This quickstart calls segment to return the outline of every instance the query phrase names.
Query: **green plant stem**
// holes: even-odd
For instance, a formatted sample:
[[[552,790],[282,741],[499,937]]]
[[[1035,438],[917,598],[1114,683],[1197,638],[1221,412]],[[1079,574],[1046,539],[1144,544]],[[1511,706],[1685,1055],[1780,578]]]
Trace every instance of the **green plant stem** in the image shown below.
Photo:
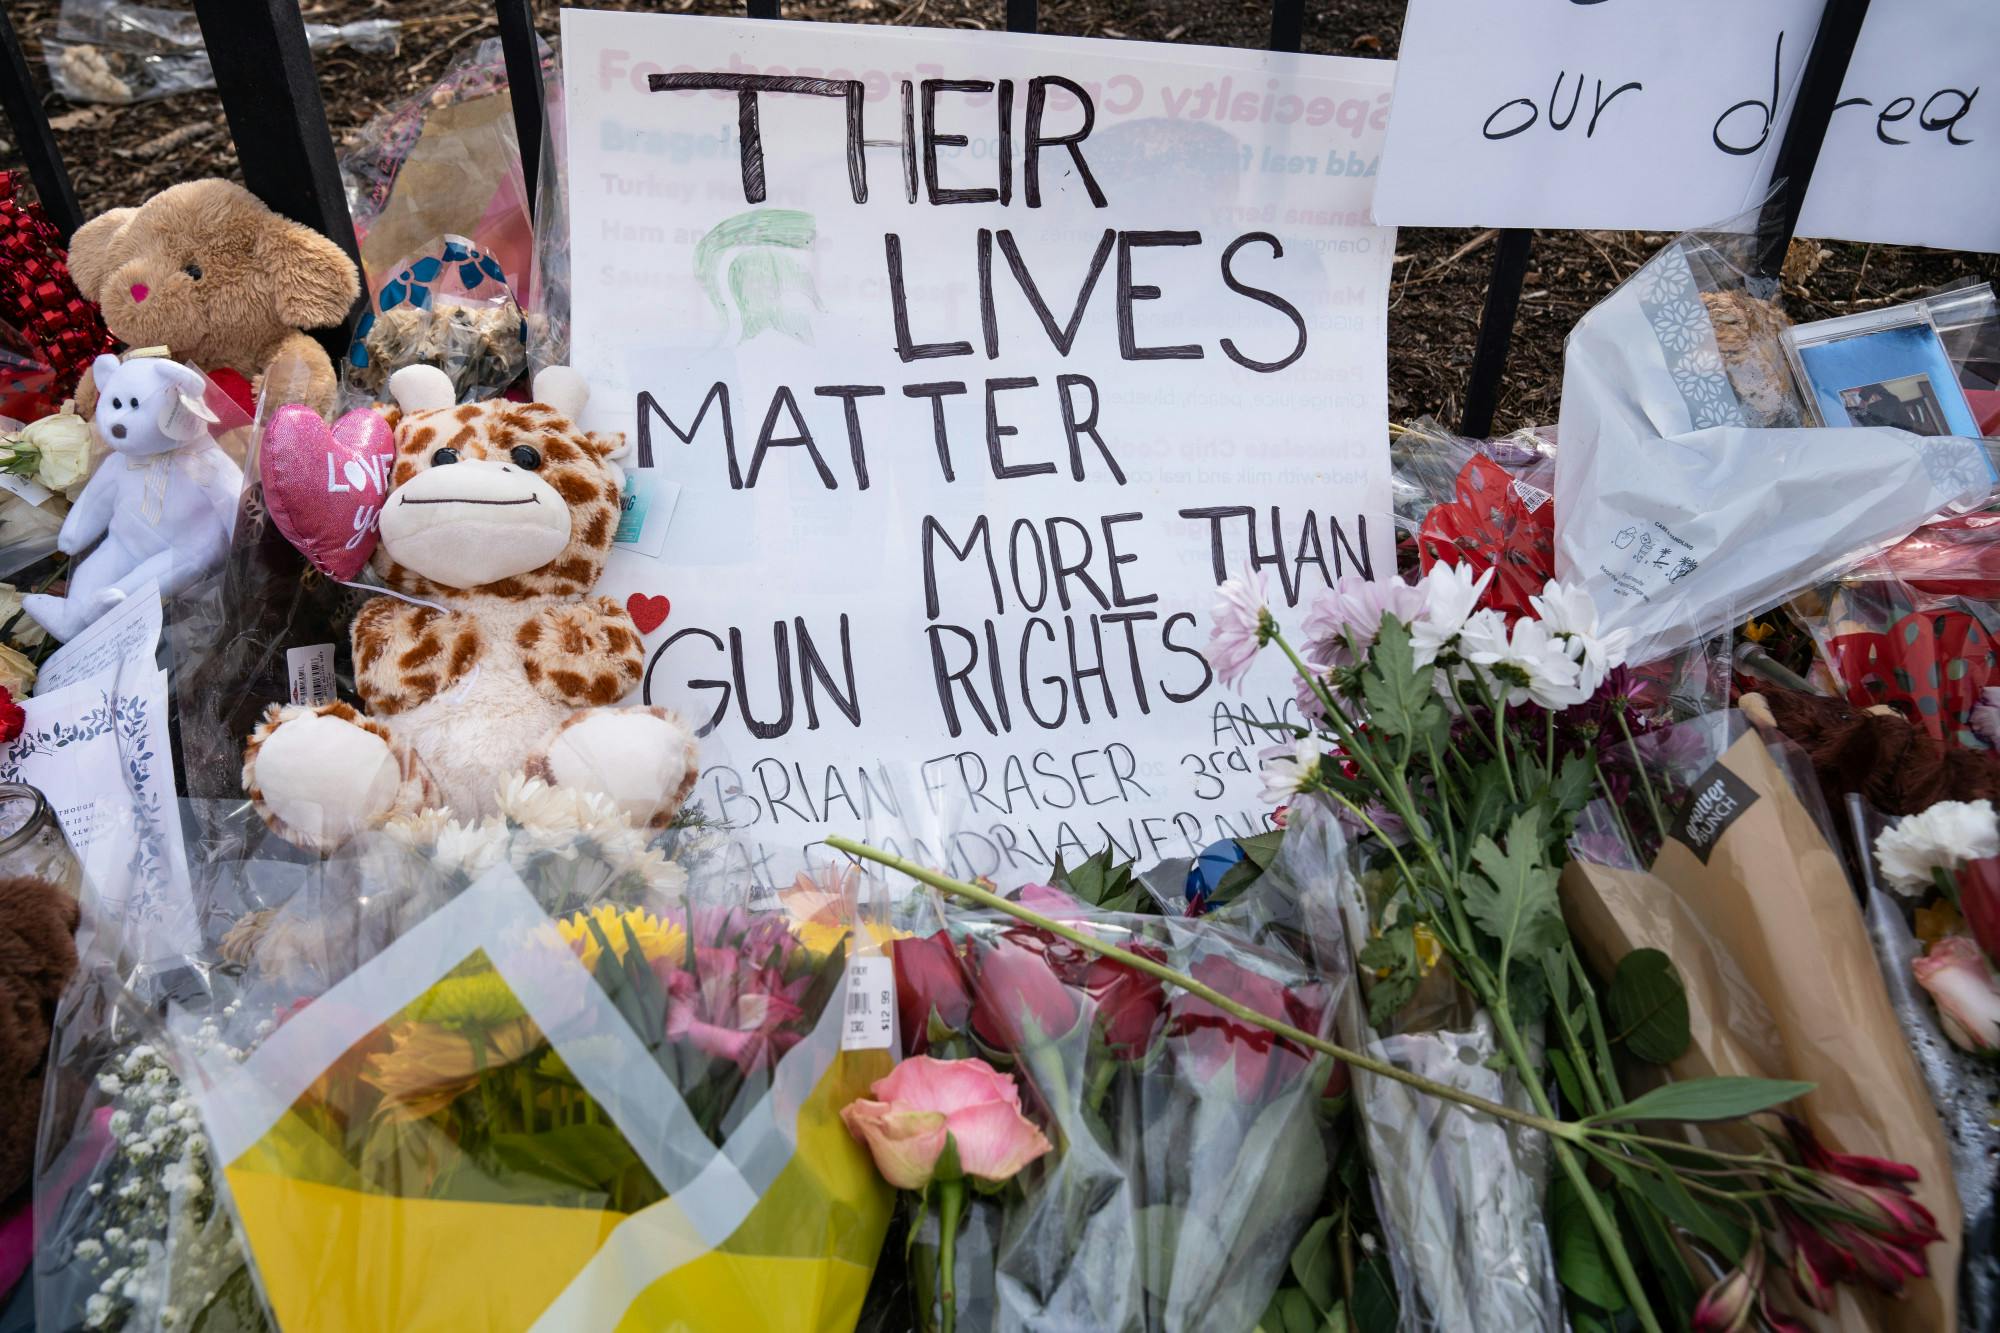
[[[962,1179],[938,1182],[940,1234],[939,1253],[939,1301],[941,1308],[940,1333],[952,1333],[955,1325],[955,1241],[963,1207],[965,1186]]]
[[[1320,1038],[1241,1003],[1184,974],[1033,911],[978,886],[959,881],[901,857],[836,834],[827,838],[825,843],[836,850],[889,867],[940,890],[1004,914],[1185,991],[1235,1017],[1356,1067],[1413,1087],[1429,1095],[1550,1135],[1553,1139],[1580,1142],[1591,1132],[1578,1124],[1526,1112],[1470,1094]]]
[[[1632,1308],[1646,1333],[1663,1333],[1614,1221],[1604,1208],[1581,1163],[1570,1150],[1570,1144],[1559,1139],[1552,1142],[1554,1153],[1594,1228]],[[1553,1117],[1553,1110],[1527,1056],[1526,1048],[1513,1022],[1505,994],[1503,990],[1487,1002],[1497,1032],[1531,1101],[1544,1116]]]
[[[1646,767],[1636,752],[1636,744],[1625,718],[1625,709],[1621,703],[1614,705],[1612,710],[1625,741],[1628,754],[1636,772],[1659,838],[1664,841],[1667,835],[1668,825]]]
[[[1598,1090],[1614,1102],[1623,1100],[1623,1092],[1615,1083],[1615,1067],[1595,995],[1595,989],[1575,950],[1573,941],[1566,940],[1562,947],[1565,964],[1569,968],[1573,981],[1586,1001],[1584,1006],[1586,1021],[1598,1057],[1596,1066]]]

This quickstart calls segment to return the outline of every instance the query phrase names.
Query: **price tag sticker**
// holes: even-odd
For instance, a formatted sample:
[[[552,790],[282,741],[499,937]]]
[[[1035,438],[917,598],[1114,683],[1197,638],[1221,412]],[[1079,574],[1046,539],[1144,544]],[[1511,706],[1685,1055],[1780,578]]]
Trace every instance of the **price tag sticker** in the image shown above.
[[[334,701],[337,696],[335,681],[335,644],[323,643],[303,648],[287,648],[287,657],[291,702],[295,705],[315,707]]]
[[[877,955],[852,957],[847,970],[842,1050],[888,1049],[893,1043],[896,999],[893,965],[889,958]]]

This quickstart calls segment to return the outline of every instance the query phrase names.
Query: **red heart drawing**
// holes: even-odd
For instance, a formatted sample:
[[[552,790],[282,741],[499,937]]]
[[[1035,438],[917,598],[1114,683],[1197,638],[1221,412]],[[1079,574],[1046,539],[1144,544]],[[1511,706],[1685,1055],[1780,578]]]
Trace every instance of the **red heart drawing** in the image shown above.
[[[635,593],[627,597],[626,609],[642,634],[649,634],[667,619],[671,608],[670,600],[666,596]]]

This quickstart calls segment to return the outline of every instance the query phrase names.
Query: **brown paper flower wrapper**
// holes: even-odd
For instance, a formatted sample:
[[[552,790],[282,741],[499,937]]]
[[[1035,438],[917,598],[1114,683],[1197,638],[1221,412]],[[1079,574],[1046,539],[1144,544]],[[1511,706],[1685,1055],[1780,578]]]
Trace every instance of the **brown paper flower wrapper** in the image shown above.
[[[1944,1238],[1927,1250],[1932,1272],[1897,1301],[1849,1284],[1836,1288],[1839,1303],[1830,1316],[1801,1311],[1813,1328],[1847,1330],[1955,1329],[1962,1218],[1945,1135],[1887,997],[1864,923],[1839,859],[1755,732],[1740,737],[1693,788],[1697,800],[1719,780],[1727,784],[1723,815],[1683,837],[1669,836],[1650,873],[1572,862],[1560,882],[1565,915],[1588,964],[1603,977],[1632,949],[1655,947],[1673,959],[1687,988],[1692,1038],[1688,1051],[1667,1069],[1674,1080],[1725,1075],[1807,1080],[1818,1085],[1800,1104],[1804,1119],[1833,1150],[1901,1160],[1922,1172],[1914,1193],[1934,1215]]]

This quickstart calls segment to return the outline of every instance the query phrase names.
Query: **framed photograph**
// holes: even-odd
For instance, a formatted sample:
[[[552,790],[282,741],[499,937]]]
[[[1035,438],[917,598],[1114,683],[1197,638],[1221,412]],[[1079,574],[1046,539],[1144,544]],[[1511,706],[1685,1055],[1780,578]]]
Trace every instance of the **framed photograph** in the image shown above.
[[[1787,349],[1806,398],[1821,426],[1888,426],[1924,436],[1978,436],[1982,433],[1938,330],[1922,302],[1795,327],[1786,334]]]
[[[2000,305],[1990,284],[1978,281],[1924,300],[1983,435],[2000,438]]]

